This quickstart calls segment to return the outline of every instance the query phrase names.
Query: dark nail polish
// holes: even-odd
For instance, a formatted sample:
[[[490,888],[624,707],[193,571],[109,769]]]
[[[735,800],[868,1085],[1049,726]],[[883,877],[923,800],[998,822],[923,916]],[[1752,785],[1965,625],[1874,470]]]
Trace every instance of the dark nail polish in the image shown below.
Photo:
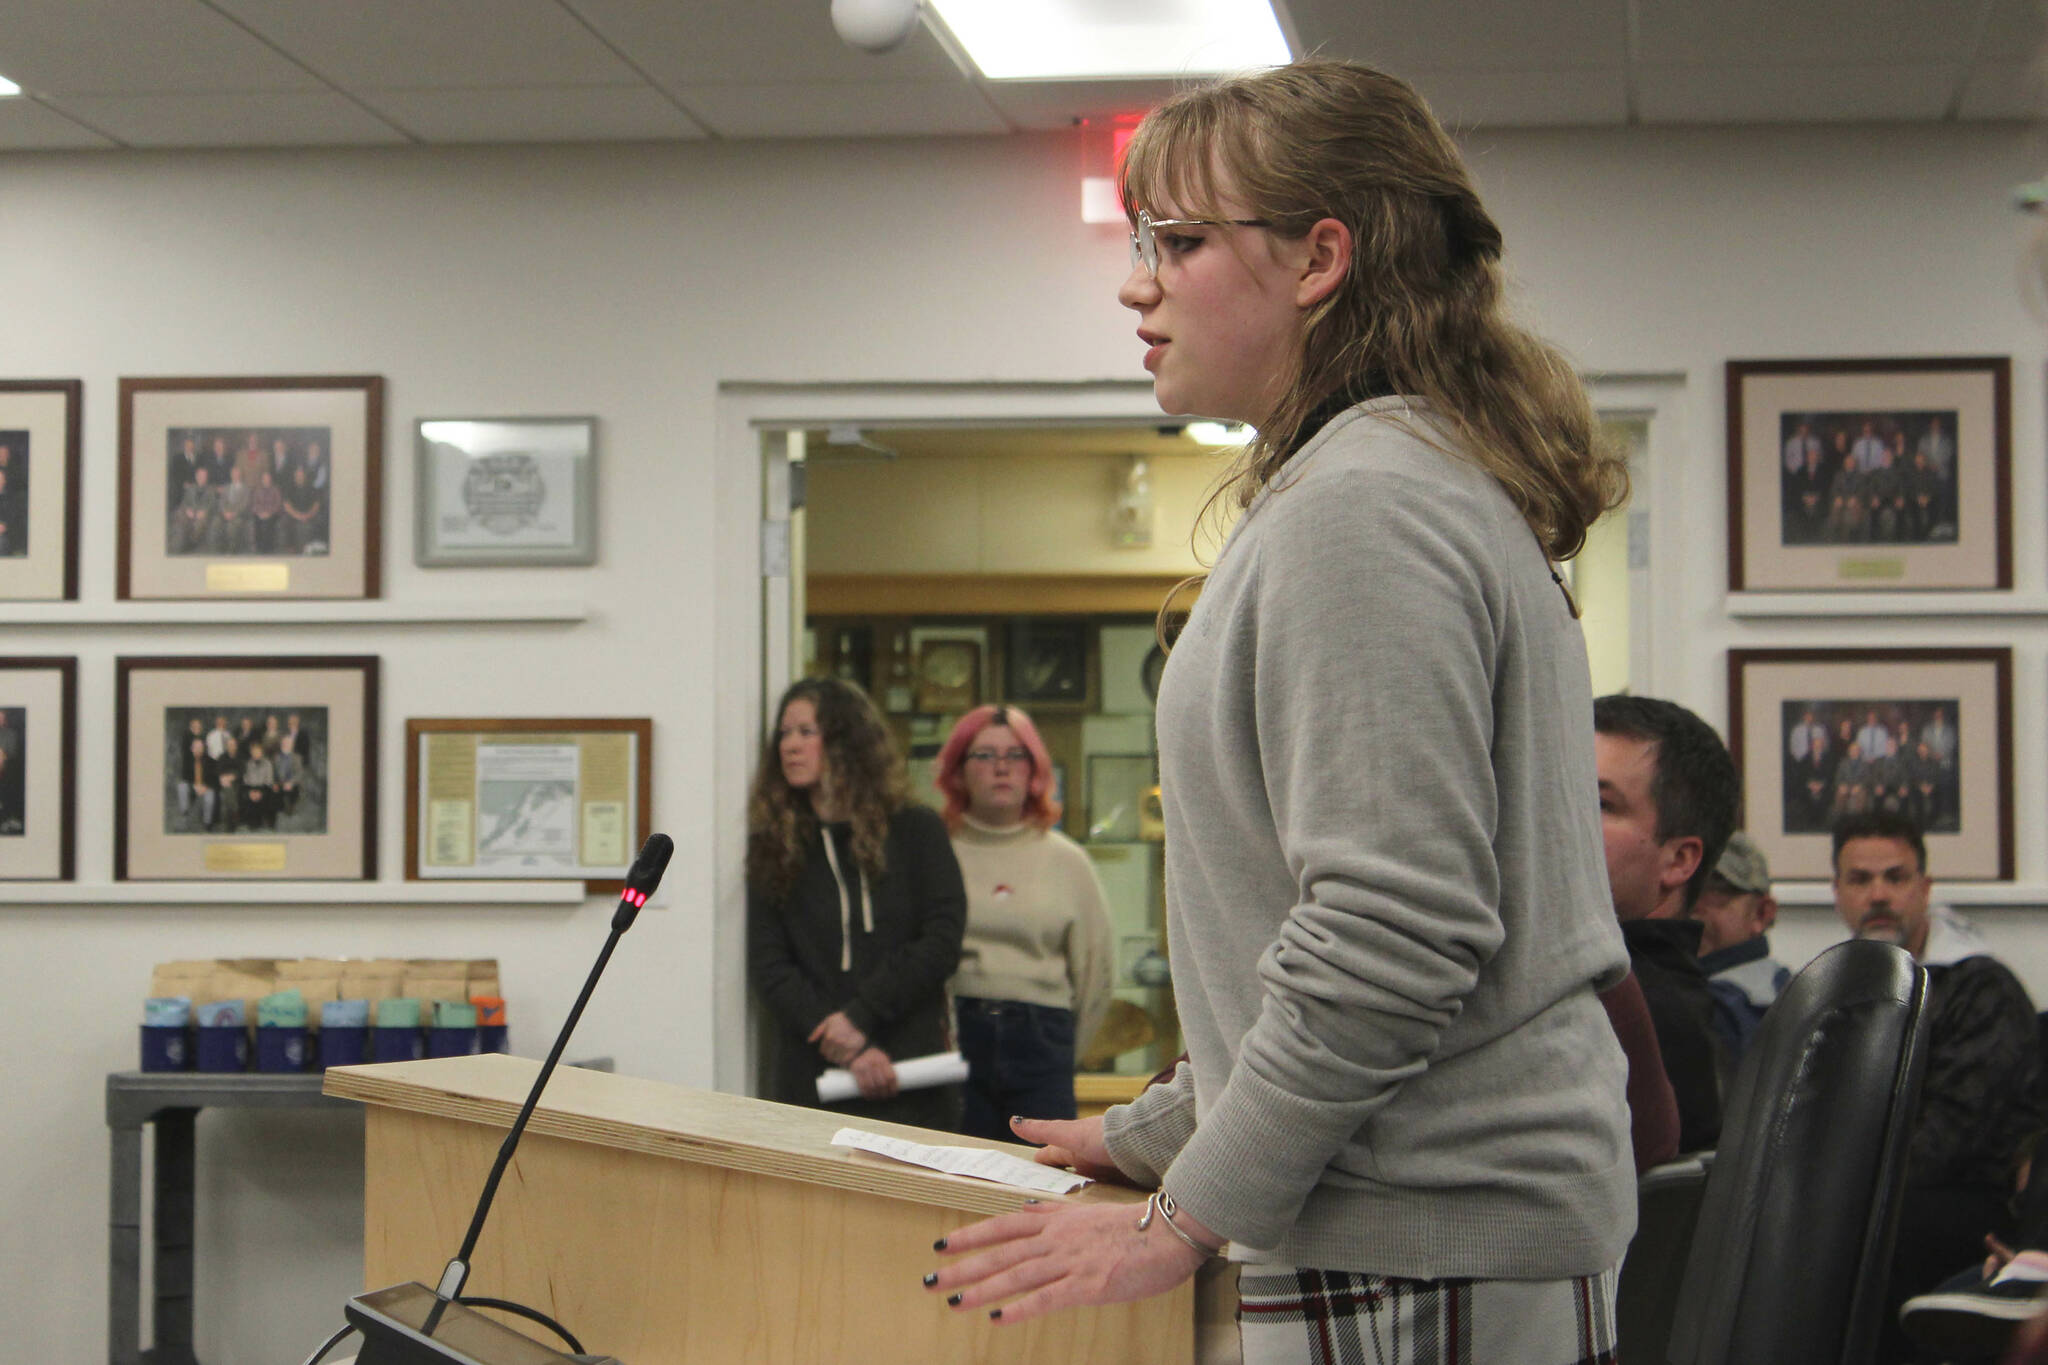
[[[957,1292],[948,1296],[946,1301],[949,1306],[956,1307],[960,1306],[962,1302],[962,1294]]]
[[[1002,1308],[990,1309],[988,1315],[991,1320],[999,1320],[1002,1315]]]
[[[947,1248],[947,1239],[941,1238],[933,1243],[933,1251],[944,1252]]]
[[[922,1278],[923,1287],[929,1288],[934,1287],[938,1277],[936,1271],[925,1274]]]

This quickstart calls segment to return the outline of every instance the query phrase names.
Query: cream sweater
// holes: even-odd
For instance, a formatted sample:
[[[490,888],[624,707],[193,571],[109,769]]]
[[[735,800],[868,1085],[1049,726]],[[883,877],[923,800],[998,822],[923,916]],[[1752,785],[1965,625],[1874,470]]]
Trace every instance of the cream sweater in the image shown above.
[[[1110,934],[1102,892],[1086,852],[1058,830],[1040,831],[1027,824],[1000,831],[967,821],[953,835],[953,845],[967,889],[968,923],[958,970],[951,985],[955,996],[1018,1001],[1074,1011],[1076,1048],[1084,1050],[1107,1011],[1112,983]]]

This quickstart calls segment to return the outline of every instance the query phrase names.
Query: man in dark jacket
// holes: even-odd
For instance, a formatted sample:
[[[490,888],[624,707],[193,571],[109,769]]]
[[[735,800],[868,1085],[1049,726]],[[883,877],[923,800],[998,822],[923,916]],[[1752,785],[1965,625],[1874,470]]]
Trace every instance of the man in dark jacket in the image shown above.
[[[1688,916],[1734,827],[1740,787],[1733,762],[1722,739],[1694,713],[1669,701],[1616,694],[1595,701],[1596,756],[1606,858],[1611,892],[1633,968],[1649,1007],[1664,1065],[1678,1102],[1681,1150],[1713,1148],[1721,1130],[1720,1081],[1724,1054],[1711,1029],[1714,997],[1698,958],[1703,926]]]
[[[1700,962],[1715,997],[1714,1029],[1732,1063],[1741,1061],[1764,1016],[1791,978],[1791,970],[1771,957],[1767,932],[1775,923],[1778,907],[1772,893],[1768,862],[1762,850],[1741,830],[1731,836],[1692,912],[1703,927]]]
[[[1986,1233],[2008,1234],[2015,1160],[2023,1138],[2048,1122],[2041,1095],[2041,1061],[2034,1005],[2014,974],[1990,955],[1974,928],[1945,907],[1933,906],[1923,838],[1915,823],[1897,814],[1875,811],[1836,826],[1833,837],[1835,909],[1854,935],[1897,943],[1929,971],[1929,1053],[1919,1113],[1913,1123],[1907,1160],[1906,1188],[1877,1361],[1907,1361],[1914,1358],[1897,1323],[1897,1306],[1906,1298],[1929,1289],[1981,1256]]]

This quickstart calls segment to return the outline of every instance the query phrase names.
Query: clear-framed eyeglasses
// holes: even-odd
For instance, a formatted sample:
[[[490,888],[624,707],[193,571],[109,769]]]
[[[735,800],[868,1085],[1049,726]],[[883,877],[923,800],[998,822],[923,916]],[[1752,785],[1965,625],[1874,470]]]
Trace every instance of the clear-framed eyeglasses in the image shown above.
[[[1001,763],[1015,766],[1027,766],[1033,763],[1031,754],[1020,746],[1005,750],[987,749],[975,749],[966,754],[966,761],[991,766]]]
[[[1136,227],[1129,235],[1131,265],[1135,266],[1142,263],[1151,277],[1156,279],[1159,261],[1157,232],[1197,226],[1225,227],[1229,226],[1272,227],[1271,219],[1245,219],[1237,220],[1202,218],[1168,219],[1153,219],[1147,210],[1139,210]]]

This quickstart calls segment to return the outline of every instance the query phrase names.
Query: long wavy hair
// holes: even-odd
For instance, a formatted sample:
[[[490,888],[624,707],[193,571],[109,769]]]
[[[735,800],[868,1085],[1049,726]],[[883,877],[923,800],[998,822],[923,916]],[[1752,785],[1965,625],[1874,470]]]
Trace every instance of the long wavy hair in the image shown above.
[[[1139,208],[1181,216],[1261,218],[1278,234],[1299,239],[1324,217],[1338,219],[1352,234],[1352,257],[1343,281],[1305,315],[1301,347],[1282,395],[1218,493],[1244,506],[1279,474],[1318,408],[1374,378],[1428,403],[1426,419],[1446,432],[1450,453],[1483,467],[1503,486],[1553,561],[1577,554],[1594,519],[1627,499],[1626,456],[1608,446],[1573,367],[1558,351],[1506,319],[1503,304],[1502,233],[1481,205],[1459,152],[1416,91],[1394,77],[1348,61],[1308,60],[1183,91],[1156,108],[1136,130],[1119,171],[1119,191],[1134,226]]]
[[[1008,726],[1031,757],[1032,772],[1023,809],[1024,821],[1043,831],[1057,825],[1064,808],[1054,793],[1053,764],[1045,744],[1028,714],[1014,705],[982,705],[971,710],[959,720],[938,754],[934,785],[944,798],[943,816],[949,829],[957,832],[970,805],[964,782],[964,770],[968,751],[982,731],[993,726]]]
[[[784,777],[779,751],[781,721],[792,701],[807,700],[814,706],[826,761],[819,782],[828,782],[849,815],[855,859],[871,883],[878,883],[886,871],[886,843],[890,816],[905,803],[905,778],[890,732],[871,700],[855,685],[836,678],[807,678],[790,685],[776,706],[771,729],[764,744],[749,798],[747,868],[748,885],[775,898],[785,896],[795,887],[813,845],[819,840],[819,822],[808,793],[790,787]]]

